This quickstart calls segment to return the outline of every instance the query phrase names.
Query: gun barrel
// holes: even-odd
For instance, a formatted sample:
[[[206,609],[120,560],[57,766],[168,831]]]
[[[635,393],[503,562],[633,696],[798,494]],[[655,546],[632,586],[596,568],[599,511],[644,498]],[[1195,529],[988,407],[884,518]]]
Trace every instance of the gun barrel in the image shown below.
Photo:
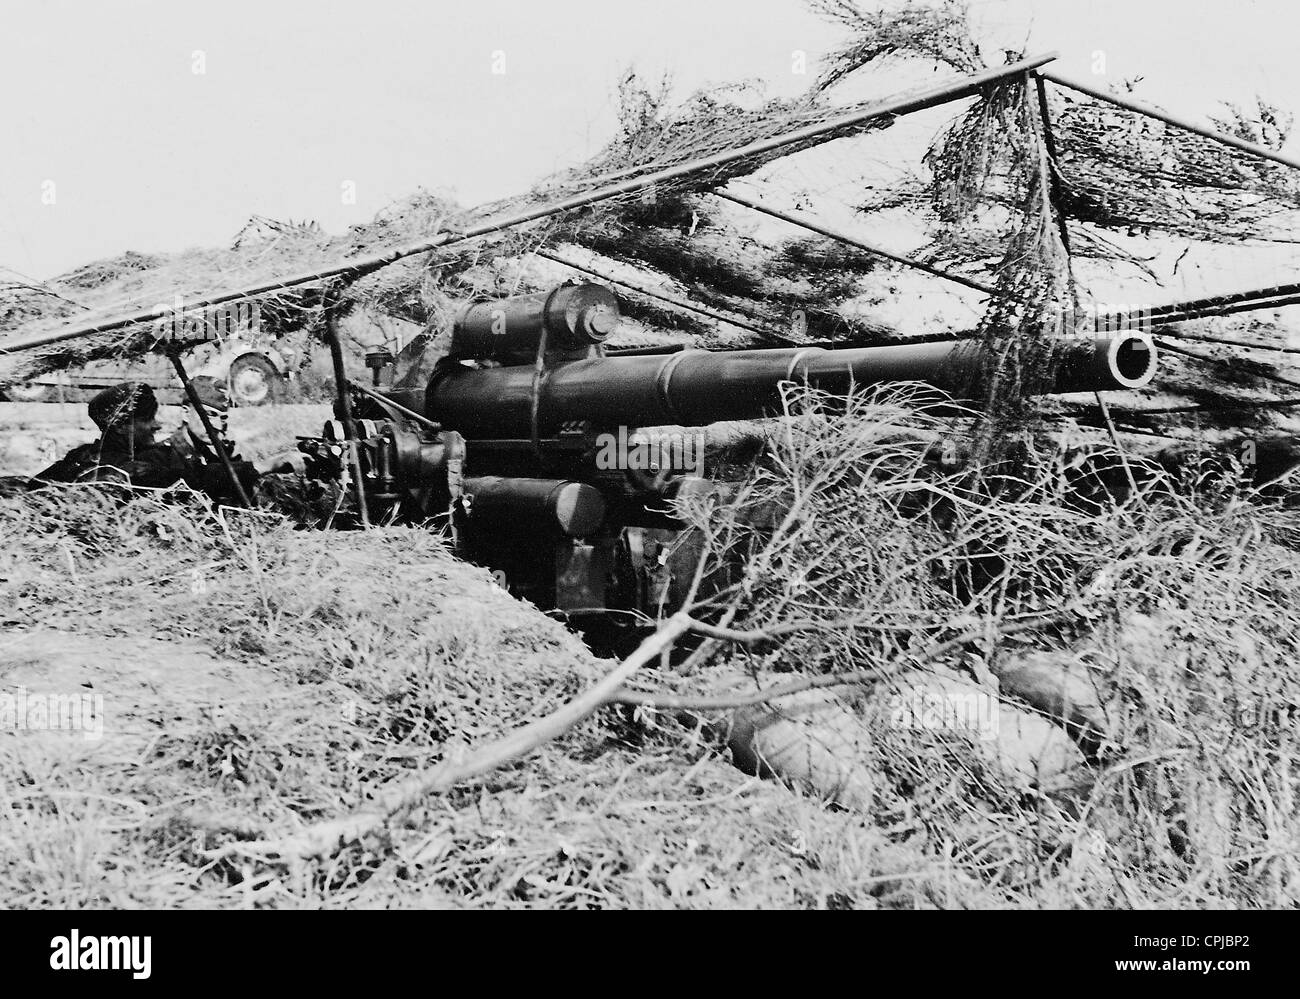
[[[988,358],[982,341],[964,340],[848,349],[792,348],[721,352],[689,350],[670,355],[593,358],[557,364],[545,370],[537,387],[537,429],[540,434],[552,434],[567,422],[588,421],[597,426],[703,425],[724,420],[754,418],[780,409],[780,383],[806,381],[812,388],[843,395],[853,388],[903,380],[921,382],[958,395],[978,393]],[[447,364],[431,379],[425,397],[426,416],[471,438],[527,437],[531,431],[535,373],[531,365],[477,369]],[[1065,342],[1051,366],[1054,376],[1035,390],[1043,394],[1140,388],[1149,382],[1155,373],[1156,353],[1150,338],[1140,333],[1124,334]]]

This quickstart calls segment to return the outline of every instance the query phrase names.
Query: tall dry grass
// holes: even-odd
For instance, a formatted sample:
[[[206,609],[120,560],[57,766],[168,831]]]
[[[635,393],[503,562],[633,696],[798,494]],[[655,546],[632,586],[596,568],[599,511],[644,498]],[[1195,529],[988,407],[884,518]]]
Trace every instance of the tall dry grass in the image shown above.
[[[714,691],[743,672],[753,684],[889,671],[859,706],[870,732],[874,796],[866,810],[833,810],[799,791],[734,771],[703,710],[687,726],[666,712],[627,707],[605,711],[533,755],[436,797],[323,862],[287,866],[207,853],[218,846],[283,835],[362,808],[378,788],[555,709],[608,670],[555,622],[493,589],[486,573],[453,560],[440,538],[410,527],[338,533],[293,531],[283,519],[79,487],[0,499],[0,665],[5,683],[94,683],[109,711],[104,741],[86,745],[55,734],[0,733],[0,894],[10,906],[255,906],[457,905],[498,907],[1289,906],[1296,905],[1296,514],[1229,481],[1195,493],[1129,455],[1141,493],[1080,491],[1081,471],[1118,460],[1102,446],[1078,468],[1044,449],[997,468],[968,468],[956,424],[927,410],[909,389],[866,394],[837,409],[820,400],[794,400],[764,462],[723,501],[704,498],[690,514],[708,540],[695,611],[737,629],[769,629],[768,641],[704,644],[684,667],[650,672],[645,686],[686,696]],[[1104,704],[1107,740],[1089,761],[1047,783],[1002,768],[965,732],[898,729],[871,706],[894,683],[927,671],[990,688],[1002,665],[1033,655],[1086,666]],[[936,663],[918,651],[963,635]]]
[[[770,456],[728,503],[707,500],[688,511],[707,540],[700,607],[712,607],[723,624],[774,636],[737,652],[721,649],[701,676],[658,678],[680,696],[743,671],[760,687],[802,676],[868,676],[874,745],[868,764],[878,776],[875,821],[1011,905],[1291,907],[1300,901],[1296,791],[1300,705],[1297,516],[1285,492],[1266,499],[1232,474],[1195,487],[1173,480],[1159,465],[1100,442],[1067,455],[1043,438],[994,466],[972,467],[964,458],[978,434],[923,404],[916,388],[896,387],[863,394],[846,404],[807,394],[790,397],[791,418],[773,429]],[[1025,692],[999,680],[1027,662],[1043,681],[1068,666],[1084,672],[1101,708],[1104,739],[1079,739],[1088,761],[1050,781],[1034,782],[991,763],[971,733],[899,731],[871,704],[924,670],[964,680],[1026,709]],[[935,642],[971,634],[982,636],[961,642],[941,664],[925,664],[917,654]]]
[[[916,867],[866,824],[733,771],[714,745],[605,714],[523,762],[463,786],[323,863],[291,871],[234,859],[211,863],[205,850],[302,828],[362,807],[376,788],[550,710],[604,671],[572,634],[494,588],[485,572],[453,560],[440,539],[420,530],[391,528],[363,533],[296,532],[278,517],[164,503],[148,492],[127,502],[98,486],[32,493],[0,501],[0,672],[4,683],[60,692],[90,681],[106,700],[105,736],[96,744],[69,733],[0,733],[0,898],[12,907],[359,906],[619,907],[804,906],[853,904],[840,884]],[[853,848],[839,866],[811,869],[803,843]],[[887,879],[870,884],[875,894],[898,887]]]

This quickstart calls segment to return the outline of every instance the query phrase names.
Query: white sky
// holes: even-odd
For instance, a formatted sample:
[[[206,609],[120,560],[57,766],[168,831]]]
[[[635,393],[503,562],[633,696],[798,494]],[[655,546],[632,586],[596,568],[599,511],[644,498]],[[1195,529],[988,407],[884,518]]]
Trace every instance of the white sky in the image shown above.
[[[603,144],[613,127],[616,85],[630,64],[650,79],[670,70],[682,96],[700,85],[749,78],[764,80],[770,97],[803,91],[812,77],[792,74],[791,51],[803,48],[812,60],[837,42],[841,29],[810,14],[797,0],[664,0],[622,3],[592,0],[480,0],[470,3],[399,0],[198,3],[119,0],[41,3],[0,0],[0,263],[39,278],[128,249],[150,252],[227,243],[251,214],[318,221],[331,232],[368,219],[384,205],[421,187],[448,190],[467,205],[521,191],[552,170],[584,159]],[[1061,51],[1057,70],[1099,84],[1142,74],[1138,96],[1202,121],[1221,98],[1250,102],[1255,93],[1300,112],[1300,5],[1280,0],[974,0],[987,61],[998,64],[1002,46]],[[1105,52],[1106,75],[1090,72],[1096,51]],[[343,203],[343,182],[356,184],[356,204]],[[505,74],[491,72],[497,51],[504,52]],[[192,72],[196,51],[203,53],[205,73]],[[902,76],[880,96],[912,84]]]

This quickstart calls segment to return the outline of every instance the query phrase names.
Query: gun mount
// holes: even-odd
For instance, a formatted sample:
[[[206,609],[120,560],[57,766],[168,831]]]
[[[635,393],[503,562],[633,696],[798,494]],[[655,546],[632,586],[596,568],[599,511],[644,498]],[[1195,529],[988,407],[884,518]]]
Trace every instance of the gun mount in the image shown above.
[[[448,349],[424,389],[372,390],[352,384],[355,429],[351,435],[342,421],[331,421],[324,436],[300,445],[316,461],[316,474],[344,476],[349,435],[358,450],[363,490],[373,516],[417,522],[447,517],[461,554],[492,569],[499,582],[535,603],[573,613],[672,605],[672,582],[662,579],[668,532],[683,527],[673,516],[673,502],[683,491],[715,488],[703,479],[702,432],[692,447],[640,449],[647,428],[686,428],[780,413],[783,382],[803,383],[836,396],[881,382],[920,381],[961,399],[981,392],[988,357],[980,341],[964,340],[843,349],[795,348],[607,356],[602,344],[619,322],[618,299],[599,284],[571,284],[547,293],[466,305],[455,316]],[[1039,393],[1048,394],[1138,388],[1150,382],[1156,368],[1156,351],[1147,335],[1129,333],[1063,341]]]

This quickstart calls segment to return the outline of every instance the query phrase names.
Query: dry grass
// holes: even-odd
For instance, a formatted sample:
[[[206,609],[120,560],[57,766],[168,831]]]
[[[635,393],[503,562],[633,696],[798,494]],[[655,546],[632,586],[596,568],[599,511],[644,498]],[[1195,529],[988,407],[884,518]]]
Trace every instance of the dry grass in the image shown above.
[[[1033,660],[1049,671],[1070,666],[1088,675],[1103,709],[1107,739],[1088,764],[1036,786],[991,763],[968,733],[899,731],[867,703],[875,744],[863,760],[879,779],[876,823],[982,888],[981,905],[999,892],[1007,904],[1107,906],[1292,906],[1300,903],[1300,815],[1295,798],[1300,746],[1300,680],[1291,666],[1297,659],[1300,517],[1280,499],[1266,501],[1230,480],[1192,492],[1133,454],[1127,456],[1141,491],[1132,495],[1113,449],[1098,445],[1082,467],[1067,468],[1051,450],[1024,452],[1006,466],[975,469],[941,459],[954,431],[913,408],[907,389],[887,389],[832,409],[822,399],[798,400],[802,414],[773,439],[774,456],[732,505],[699,508],[695,518],[712,536],[714,557],[724,567],[741,550],[758,571],[717,573],[729,586],[709,598],[732,626],[769,631],[803,621],[801,632],[726,658],[674,688],[696,692],[740,669],[764,687],[795,674],[885,673],[927,642],[988,622],[988,633],[942,663],[939,673],[996,691],[1005,666]],[[745,529],[774,506],[789,513],[776,528]],[[996,627],[1039,623],[1007,638]],[[1021,691],[1004,684],[1000,696],[1015,703]]]
[[[918,907],[1277,907],[1298,905],[1297,768],[1297,515],[1231,489],[1193,496],[1152,474],[1146,497],[1088,506],[1028,460],[995,493],[989,479],[931,461],[938,424],[910,406],[906,393],[874,393],[831,421],[815,406],[794,422],[739,504],[780,501],[799,513],[781,529],[737,530],[734,542],[759,546],[747,584],[716,602],[747,627],[855,612],[910,627],[912,635],[857,625],[815,629],[648,678],[683,693],[706,692],[741,669],[764,683],[893,663],[917,636],[944,636],[970,618],[1006,621],[1069,605],[1067,619],[1014,637],[969,643],[938,666],[945,675],[989,682],[980,668],[1030,652],[1081,657],[1105,693],[1111,742],[1097,761],[1046,787],[998,768],[965,734],[893,728],[866,703],[876,795],[869,813],[842,811],[733,770],[713,735],[654,710],[608,709],[535,754],[428,802],[326,861],[296,867],[204,858],[205,849],[282,835],[363,808],[374,789],[553,710],[608,670],[556,623],[494,589],[483,571],[455,562],[435,535],[406,527],[359,533],[299,533],[274,516],[165,505],[149,494],[124,504],[97,486],[0,500],[0,667],[6,684],[77,693],[87,681],[106,699],[105,738],[94,743],[66,733],[1,733],[0,890],[10,906]],[[717,507],[700,511],[719,539],[741,519]]]
[[[630,726],[614,714],[583,726],[536,757],[470,784],[414,813],[383,837],[293,876],[228,862],[206,864],[199,850],[341,814],[364,803],[369,788],[437,760],[457,745],[494,735],[558,704],[603,670],[562,627],[492,588],[485,573],[452,560],[439,540],[420,530],[390,529],[362,535],[297,533],[276,519],[227,512],[224,522],[144,496],[124,506],[95,486],[7,500],[0,510],[0,590],[5,608],[0,653],[6,684],[74,693],[87,681],[105,697],[106,737],[94,743],[66,733],[3,733],[2,885],[11,906],[467,905],[572,907],[843,904],[845,886],[909,867],[863,818],[837,815],[731,770],[712,746]],[[821,848],[845,854],[825,871],[809,869]],[[890,882],[870,882],[872,899]]]

